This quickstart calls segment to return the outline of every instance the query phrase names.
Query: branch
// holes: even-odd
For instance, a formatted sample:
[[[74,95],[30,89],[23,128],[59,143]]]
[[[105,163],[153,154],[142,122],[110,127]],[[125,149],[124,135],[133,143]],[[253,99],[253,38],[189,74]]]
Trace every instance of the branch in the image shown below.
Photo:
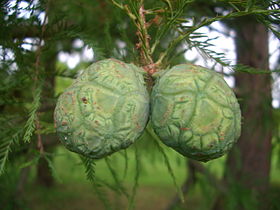
[[[171,42],[170,43],[166,51],[161,56],[157,62],[156,63],[160,62],[168,56],[178,45],[182,41],[187,38],[195,31],[204,26],[207,26],[213,23],[213,22],[220,21],[226,19],[234,18],[251,15],[270,15],[276,13],[276,14],[280,14],[280,11],[278,10],[253,10],[249,12],[248,11],[244,11],[232,12],[224,16],[218,16],[211,18],[204,19],[201,23],[195,26],[192,26],[190,29],[186,31],[181,34]]]
[[[121,4],[120,4],[113,0],[110,1],[116,6],[121,9],[124,9],[124,6]]]
[[[144,9],[144,5],[143,0],[139,2],[140,6],[138,11],[134,8],[130,8],[128,4],[124,5],[119,3],[114,0],[111,0],[112,4],[113,4],[120,9],[124,10],[133,22],[137,29],[136,35],[137,35],[139,41],[136,45],[136,49],[138,49],[140,53],[140,62],[143,67],[144,70],[150,75],[151,75],[157,71],[157,69],[158,65],[154,63],[153,59],[152,58],[152,54],[153,52],[150,45],[150,36],[148,33],[148,29],[152,23],[156,23],[159,21],[159,17],[157,16],[150,22],[146,22],[146,14],[154,14],[163,12],[163,10],[159,10],[153,11]]]
[[[14,39],[21,39],[29,37],[29,38],[33,38],[40,37],[46,39],[44,38],[49,38],[60,32],[66,31],[75,26],[74,22],[68,22],[62,21],[52,25],[46,24],[45,27],[46,29],[43,35],[43,37],[41,37],[42,27],[36,26],[38,25],[29,25],[25,24],[17,25],[11,25],[8,27],[12,29],[9,32],[13,40]]]
[[[12,30],[10,32],[12,38],[15,39],[22,39],[28,37],[32,38],[35,37],[39,37],[41,32],[41,31],[37,26],[33,26],[27,25],[29,26],[22,25],[16,26],[11,26]]]
[[[139,37],[139,43],[136,47],[140,49],[141,61],[141,63],[145,65],[153,64],[154,63],[152,58],[151,55],[150,41],[150,37],[147,30],[147,27],[145,15],[145,10],[143,5],[142,5],[139,10],[139,15],[137,36]]]

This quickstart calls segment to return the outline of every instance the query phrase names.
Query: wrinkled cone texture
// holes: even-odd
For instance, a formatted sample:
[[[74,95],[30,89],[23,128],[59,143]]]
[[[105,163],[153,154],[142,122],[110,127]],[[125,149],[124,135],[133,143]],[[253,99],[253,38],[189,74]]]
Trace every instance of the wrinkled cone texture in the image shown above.
[[[144,72],[139,68],[131,64],[124,63],[115,59],[106,59],[93,64],[83,71],[81,75],[76,79],[74,83],[61,94],[58,100],[54,115],[56,129],[62,143],[70,150],[91,158],[98,159],[125,148],[132,144],[142,133],[147,123],[149,112],[149,95],[146,88],[143,76]]]

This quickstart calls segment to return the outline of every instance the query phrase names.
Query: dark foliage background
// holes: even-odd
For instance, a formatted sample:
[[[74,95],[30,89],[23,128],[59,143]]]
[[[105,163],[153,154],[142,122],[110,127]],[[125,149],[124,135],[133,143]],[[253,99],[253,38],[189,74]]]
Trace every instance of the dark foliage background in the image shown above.
[[[0,134],[0,209],[93,209],[151,209],[280,209],[278,199],[280,194],[279,181],[279,108],[272,108],[272,84],[279,79],[280,55],[275,69],[269,69],[268,34],[272,33],[276,38],[280,38],[279,26],[280,20],[279,2],[272,0],[162,0],[158,1],[150,0],[141,1],[129,0],[116,1],[110,0],[1,0],[0,5]],[[196,48],[203,58],[213,61],[213,69],[229,69],[221,72],[226,77],[235,78],[234,90],[241,104],[243,116],[242,134],[235,148],[225,157],[203,164],[184,158],[161,144],[149,124],[140,140],[126,151],[121,151],[103,160],[96,161],[68,152],[59,144],[53,124],[53,112],[57,97],[90,63],[106,58],[112,57],[141,66],[155,65],[159,69],[167,68],[176,64],[196,61],[185,58],[185,52]],[[211,24],[217,21],[223,25],[226,31],[232,31],[236,52],[236,62],[230,62],[225,52],[213,50],[208,34],[199,33],[198,29],[205,27],[215,30]],[[83,55],[76,67],[70,68],[58,58],[62,52],[69,54]],[[86,49],[92,49],[94,57],[89,59],[83,54]],[[145,10],[145,25],[138,10],[142,5]]]

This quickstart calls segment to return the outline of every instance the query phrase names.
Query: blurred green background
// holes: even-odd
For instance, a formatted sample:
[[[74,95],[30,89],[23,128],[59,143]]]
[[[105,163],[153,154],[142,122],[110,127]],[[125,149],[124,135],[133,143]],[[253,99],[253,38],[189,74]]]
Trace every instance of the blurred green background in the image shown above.
[[[272,0],[217,1],[213,0],[118,0],[1,0],[0,5],[0,209],[7,210],[21,209],[42,210],[92,210],[110,209],[119,210],[129,209],[162,210],[190,210],[255,210],[280,209],[280,131],[280,91],[279,74],[280,60],[279,43],[280,33],[279,2]],[[140,139],[125,151],[118,152],[105,159],[94,161],[82,157],[65,149],[59,142],[53,123],[53,114],[57,98],[81,73],[84,69],[92,63],[107,58],[114,58],[143,67],[156,64],[158,69],[164,69],[185,62],[202,65],[222,74],[235,93],[241,106],[242,114],[242,133],[238,142],[230,152],[223,157],[204,163],[193,161],[180,155],[160,142],[149,125]],[[140,7],[145,9],[144,13],[146,24],[141,23]],[[180,193],[184,197],[185,203],[180,202]]]

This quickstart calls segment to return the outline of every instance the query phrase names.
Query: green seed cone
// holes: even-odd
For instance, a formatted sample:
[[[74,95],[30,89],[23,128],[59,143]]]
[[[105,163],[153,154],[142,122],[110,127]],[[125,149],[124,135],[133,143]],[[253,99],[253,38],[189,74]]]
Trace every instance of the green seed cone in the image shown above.
[[[241,128],[241,114],[239,105],[233,92],[220,74],[202,67],[189,64],[182,64],[165,71],[161,75],[157,80],[152,92],[151,119],[153,128],[164,144],[171,147],[186,157],[205,162],[219,157],[226,153],[233,145],[240,136]]]
[[[91,158],[98,159],[108,155],[121,149],[125,149],[135,141],[142,133],[146,125],[149,112],[149,97],[143,77],[144,72],[139,68],[131,64],[126,64],[120,61],[113,59],[106,59],[93,64],[87,68],[63,94],[58,99],[54,114],[55,123],[58,135],[62,143],[70,150]]]

